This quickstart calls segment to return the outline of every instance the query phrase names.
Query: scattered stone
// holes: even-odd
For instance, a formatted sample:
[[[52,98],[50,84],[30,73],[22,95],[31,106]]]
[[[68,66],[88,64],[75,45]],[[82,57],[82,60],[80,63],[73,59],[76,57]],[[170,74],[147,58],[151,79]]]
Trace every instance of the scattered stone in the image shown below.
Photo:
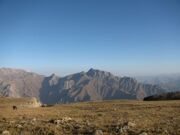
[[[123,128],[120,128],[119,132],[122,134],[124,132]]]
[[[145,132],[142,133],[138,135],[149,135]]]
[[[136,124],[132,122],[128,122],[128,126],[131,127],[135,127],[136,125]]]
[[[56,120],[52,119],[47,122],[54,124],[56,122],[54,121]]]
[[[9,121],[10,124],[15,124],[15,121]]]
[[[33,118],[30,122],[30,124],[34,125],[36,122],[37,121],[36,118]]]
[[[15,126],[20,129],[24,128],[23,127],[22,125],[18,124]]]
[[[56,120],[52,119],[48,121],[50,123],[59,125],[60,124],[65,122],[62,120]]]
[[[37,121],[35,117],[34,119],[33,117],[32,122],[36,122]]]
[[[125,129],[125,131],[129,129],[129,126],[123,126],[124,127],[122,127],[124,131]]]
[[[166,130],[164,130],[164,133],[168,135],[169,135],[169,132]]]
[[[86,126],[88,126],[92,125],[90,121],[86,119],[82,121],[77,121],[81,123],[82,123]]]
[[[63,120],[61,121],[65,122],[72,121],[72,118],[68,117],[65,117],[61,119]]]
[[[2,119],[4,122],[8,120],[6,118],[2,118]]]
[[[60,120],[55,120],[54,123],[58,125],[61,124],[62,121]]]
[[[20,116],[19,119],[22,120],[24,119],[24,116]]]
[[[23,125],[28,122],[24,120],[19,122],[19,123]]]
[[[128,132],[127,131],[129,128],[127,125],[122,127],[118,130],[116,131],[122,133]]]
[[[94,134],[95,135],[103,135],[103,134],[102,130],[96,130]]]
[[[2,135],[10,135],[10,132],[6,130],[2,132]]]
[[[117,111],[116,107],[115,109],[114,107],[113,111]]]

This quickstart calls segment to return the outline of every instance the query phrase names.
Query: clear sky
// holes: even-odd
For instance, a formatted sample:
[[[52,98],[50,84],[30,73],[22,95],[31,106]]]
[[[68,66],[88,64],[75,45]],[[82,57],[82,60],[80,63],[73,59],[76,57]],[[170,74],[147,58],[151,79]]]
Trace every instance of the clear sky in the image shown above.
[[[0,0],[0,67],[20,68],[48,75],[54,72],[61,76],[68,74],[85,70],[85,71],[92,67],[99,69],[106,70],[118,75],[145,75],[180,72],[180,0]]]

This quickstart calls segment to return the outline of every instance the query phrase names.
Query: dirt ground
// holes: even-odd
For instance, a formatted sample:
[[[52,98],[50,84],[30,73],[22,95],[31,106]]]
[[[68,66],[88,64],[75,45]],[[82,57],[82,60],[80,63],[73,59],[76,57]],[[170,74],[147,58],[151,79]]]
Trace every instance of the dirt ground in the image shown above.
[[[39,107],[35,108],[27,107],[22,106],[27,103],[29,99],[20,99],[4,98],[0,98],[0,134],[7,135],[9,134],[14,135],[80,135],[180,135],[180,101],[147,101],[125,100],[106,101],[92,102],[77,103],[67,104],[63,104],[47,107]],[[12,107],[13,105],[17,106],[17,110],[13,110]]]

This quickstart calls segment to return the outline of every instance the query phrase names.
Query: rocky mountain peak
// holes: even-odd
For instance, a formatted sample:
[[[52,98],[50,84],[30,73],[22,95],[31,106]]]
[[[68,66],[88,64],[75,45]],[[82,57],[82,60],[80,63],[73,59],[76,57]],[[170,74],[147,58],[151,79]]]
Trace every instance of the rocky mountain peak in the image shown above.
[[[98,71],[92,68],[88,70],[87,75],[90,76],[94,76],[96,73]]]
[[[58,83],[59,79],[59,78],[54,72],[49,78],[49,83],[52,87],[52,85],[56,85]]]
[[[97,76],[100,77],[113,75],[109,72],[103,71],[96,69],[91,68],[90,70],[89,68],[89,71],[87,73],[88,76],[93,77]]]
[[[54,78],[59,77],[54,73],[49,76],[50,78]]]
[[[123,80],[125,82],[134,83],[132,84],[138,83],[136,79],[134,78],[128,77],[124,77],[120,79]]]

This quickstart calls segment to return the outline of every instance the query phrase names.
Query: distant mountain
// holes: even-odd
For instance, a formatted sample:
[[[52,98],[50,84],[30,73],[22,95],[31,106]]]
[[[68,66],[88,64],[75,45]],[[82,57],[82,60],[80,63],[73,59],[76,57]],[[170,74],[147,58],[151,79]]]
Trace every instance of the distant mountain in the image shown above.
[[[0,95],[12,97],[34,97],[38,98],[39,96],[39,91],[42,86],[41,85],[44,79],[44,76],[29,72],[27,72],[23,70],[15,69],[5,68],[1,68],[0,71]]]
[[[167,93],[163,93],[158,95],[158,94],[150,96],[144,98],[144,101],[149,101],[164,100],[180,100],[180,92],[169,92]]]
[[[87,72],[82,72],[71,75],[61,78],[56,77],[53,75],[50,77],[45,78],[40,98],[42,102],[47,103],[62,103],[71,102],[88,101],[101,100],[122,99],[143,99],[144,97],[158,93],[162,93],[164,90],[161,88],[157,86],[153,85],[146,85],[138,83],[135,79],[128,77],[122,77],[122,78],[115,76],[108,72],[92,69],[91,69]],[[53,86],[49,83],[53,81],[56,82]]]
[[[33,97],[40,98],[41,102],[49,104],[60,103],[74,102],[87,101],[101,100],[124,99],[143,99],[144,97],[164,92],[164,89],[156,85],[152,85],[139,83],[133,78],[127,77],[119,77],[115,76],[108,72],[92,69],[87,72],[82,72],[63,77],[59,77],[54,74],[48,77],[47,77],[33,73],[27,72],[23,70],[12,69],[2,68],[0,71],[0,95],[4,96],[17,97]]]
[[[142,83],[147,84],[158,85],[170,92],[176,91],[180,91],[180,74],[170,74],[172,75],[167,75],[151,76],[146,76],[136,77],[137,80]]]

